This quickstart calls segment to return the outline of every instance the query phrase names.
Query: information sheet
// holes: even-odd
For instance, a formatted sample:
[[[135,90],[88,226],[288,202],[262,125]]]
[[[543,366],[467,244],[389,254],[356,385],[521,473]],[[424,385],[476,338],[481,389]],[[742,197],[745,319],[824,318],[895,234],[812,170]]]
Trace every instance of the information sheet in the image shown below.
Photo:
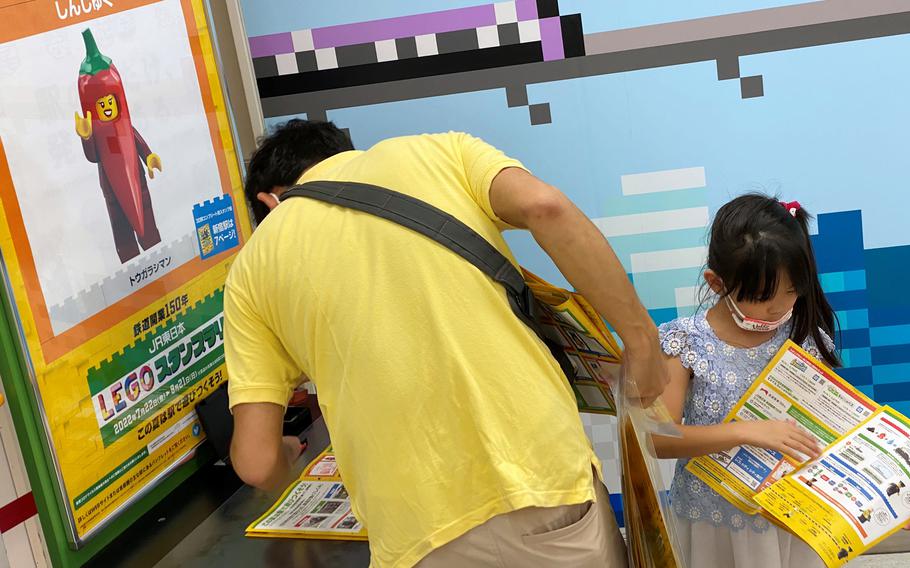
[[[786,341],[778,353],[727,417],[724,422],[764,420],[793,420],[816,438],[820,447],[825,448],[873,414],[879,406],[790,340]],[[776,451],[748,446],[740,446],[727,451],[696,458],[689,462],[687,469],[747,514],[758,514],[762,508],[752,499],[757,493],[796,469],[801,463]]]
[[[352,540],[367,540],[366,530],[353,514],[350,497],[342,482],[331,446],[307,465],[299,479],[293,483],[270,509],[247,528],[246,535],[252,537]]]
[[[910,521],[910,420],[890,407],[883,407],[866,421],[836,442],[820,456],[758,494],[755,499],[770,515],[804,540],[819,554],[829,568],[840,566],[869,549],[900,529]]]

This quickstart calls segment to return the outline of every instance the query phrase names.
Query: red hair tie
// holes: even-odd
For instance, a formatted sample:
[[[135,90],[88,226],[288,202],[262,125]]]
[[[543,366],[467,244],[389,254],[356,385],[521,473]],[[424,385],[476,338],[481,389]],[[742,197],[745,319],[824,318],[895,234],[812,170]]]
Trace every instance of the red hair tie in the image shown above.
[[[786,202],[781,201],[780,204],[782,206],[792,215],[790,216],[796,217],[797,213],[801,208],[801,206],[798,201]]]

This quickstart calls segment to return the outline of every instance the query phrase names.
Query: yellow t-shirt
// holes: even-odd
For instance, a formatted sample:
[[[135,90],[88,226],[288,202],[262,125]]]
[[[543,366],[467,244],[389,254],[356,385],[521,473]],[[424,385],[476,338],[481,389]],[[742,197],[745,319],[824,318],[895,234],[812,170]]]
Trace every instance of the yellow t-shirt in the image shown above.
[[[227,281],[224,300],[226,351],[231,406],[265,401],[285,406],[302,372],[314,381],[342,477],[352,497],[355,515],[367,526],[373,567],[410,567],[433,550],[496,515],[529,506],[550,507],[593,500],[592,466],[600,467],[583,430],[572,391],[546,347],[511,311],[504,289],[459,256],[434,241],[385,219],[304,198],[291,198],[272,211],[235,260]],[[523,166],[479,139],[459,132],[388,139],[365,151],[350,151],[331,157],[308,170],[300,181],[329,180],[369,183],[414,196],[457,217],[514,260],[500,233],[507,225],[494,214],[488,197],[492,180],[503,168]]]

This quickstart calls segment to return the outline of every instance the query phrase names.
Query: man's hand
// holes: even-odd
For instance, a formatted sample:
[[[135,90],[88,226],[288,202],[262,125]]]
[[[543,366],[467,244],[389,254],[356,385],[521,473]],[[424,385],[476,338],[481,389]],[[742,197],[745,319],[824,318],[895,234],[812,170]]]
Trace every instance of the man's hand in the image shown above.
[[[289,464],[293,465],[302,454],[307,445],[302,443],[298,437],[294,436],[284,436],[282,439],[282,444],[286,459]]]
[[[658,398],[670,382],[670,377],[658,339],[657,331],[655,328],[651,334],[642,336],[640,340],[625,345],[623,357],[625,368],[625,377],[627,381],[625,393],[630,398],[639,400],[642,406],[648,407]]]

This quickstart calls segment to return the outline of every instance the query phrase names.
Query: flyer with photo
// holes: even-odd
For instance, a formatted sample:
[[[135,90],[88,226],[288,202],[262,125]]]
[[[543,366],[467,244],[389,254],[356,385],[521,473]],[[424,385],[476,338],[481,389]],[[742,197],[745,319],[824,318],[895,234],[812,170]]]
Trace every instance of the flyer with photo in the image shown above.
[[[910,420],[890,407],[883,407],[847,435],[841,438],[816,459],[759,493],[754,499],[775,519],[808,543],[819,555],[829,568],[840,566],[871,548],[906,525],[910,518]]]
[[[324,451],[306,467],[301,477],[327,478],[337,480],[341,480],[334,454],[330,446]]]
[[[765,420],[793,420],[817,439],[820,448],[825,448],[873,414],[879,406],[791,341],[787,341],[743,397],[726,418],[724,422]],[[796,469],[801,463],[776,451],[748,446],[739,446],[730,450],[696,458],[689,462],[687,469],[745,513],[754,514],[761,512],[761,506],[753,500],[756,494]]]
[[[293,483],[270,509],[247,528],[246,535],[250,537],[346,540],[367,540],[366,530],[353,514],[350,497],[341,480],[330,446],[305,467],[300,478]]]
[[[318,481],[298,479],[270,510],[247,529],[247,536],[263,537],[360,540],[366,540],[366,531],[351,511],[350,499],[343,484],[337,481]]]

